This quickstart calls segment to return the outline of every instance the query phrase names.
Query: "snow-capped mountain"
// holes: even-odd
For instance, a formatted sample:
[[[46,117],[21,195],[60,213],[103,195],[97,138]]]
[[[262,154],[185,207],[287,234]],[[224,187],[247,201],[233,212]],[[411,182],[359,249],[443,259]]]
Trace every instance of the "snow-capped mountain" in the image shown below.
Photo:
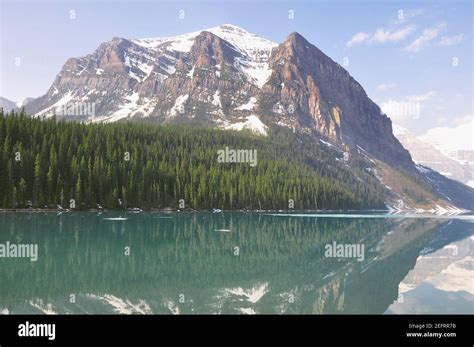
[[[464,168],[465,174],[461,181],[474,188],[474,118],[472,115],[467,117],[468,120],[453,127],[438,127],[430,129],[424,134],[420,138],[423,142],[428,143],[446,156],[452,161],[456,162],[460,166]]]
[[[268,80],[271,72],[268,65],[268,60],[272,50],[277,44],[268,40],[259,37],[231,24],[228,24],[204,30],[215,35],[231,44],[233,49],[237,51],[244,59],[241,58],[235,59],[234,66],[239,67],[249,80],[254,84],[260,87]],[[203,31],[167,38],[158,38],[140,39],[132,40],[134,43],[157,52],[163,49],[179,52],[186,53],[190,52],[196,38]]]
[[[59,117],[91,122],[108,122],[124,120],[143,120],[164,123],[179,123],[183,122],[234,129],[251,129],[265,135],[268,125],[280,125],[305,133],[313,133],[345,148],[362,148],[375,157],[387,162],[403,166],[412,166],[410,155],[392,134],[391,122],[367,96],[362,87],[339,65],[297,33],[292,33],[279,45],[233,25],[227,24],[215,28],[168,38],[128,39],[116,38],[102,44],[92,53],[84,57],[68,60],[45,95],[28,103],[26,107],[27,112],[36,116],[51,116],[55,114]]]
[[[437,127],[429,129],[426,133],[420,136],[420,139],[427,143],[429,143],[449,157],[455,157],[456,152],[461,151],[474,151],[474,116],[470,115],[462,123],[452,127]]]
[[[233,25],[222,26],[169,38],[128,39],[116,38],[99,46],[96,51],[86,57],[69,59],[46,94],[28,105],[28,110],[38,116],[58,115],[92,122],[101,121],[116,121],[127,118],[156,118],[161,122],[177,121],[184,117],[218,124],[224,127],[246,127],[256,125],[258,130],[264,128],[251,114],[259,88],[267,81],[271,73],[268,62],[272,50],[277,44],[259,37]]]
[[[457,149],[459,150],[444,151],[435,143],[443,143],[440,145],[446,147],[446,143],[452,138],[445,133],[445,142],[439,141],[440,136],[436,137],[438,141],[430,141],[430,136],[417,136],[411,133],[408,129],[395,125],[393,127],[395,135],[406,149],[408,149],[413,159],[417,163],[429,167],[439,172],[443,175],[461,182],[469,186],[474,187],[474,156],[471,155],[473,151]],[[426,134],[432,134],[431,131]]]

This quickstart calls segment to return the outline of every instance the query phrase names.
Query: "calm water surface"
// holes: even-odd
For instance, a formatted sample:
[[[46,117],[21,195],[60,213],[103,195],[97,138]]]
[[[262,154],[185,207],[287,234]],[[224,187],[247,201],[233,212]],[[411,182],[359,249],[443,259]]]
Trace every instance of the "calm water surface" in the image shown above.
[[[37,313],[141,313],[145,314],[192,313],[220,313],[229,314],[250,313],[318,314],[341,313],[474,313],[474,224],[472,219],[402,218],[365,218],[361,215],[353,216],[278,215],[232,213],[88,213],[0,213],[0,244],[38,244],[38,261],[25,258],[0,258],[0,314]],[[363,245],[364,257],[327,257],[325,245]]]

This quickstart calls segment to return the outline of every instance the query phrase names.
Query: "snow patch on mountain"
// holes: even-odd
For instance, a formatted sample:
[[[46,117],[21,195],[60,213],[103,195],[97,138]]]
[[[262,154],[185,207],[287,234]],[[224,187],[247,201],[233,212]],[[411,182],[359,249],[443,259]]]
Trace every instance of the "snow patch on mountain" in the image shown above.
[[[266,136],[268,127],[256,116],[254,115],[249,115],[251,116],[247,117],[245,121],[224,126],[225,129],[232,130],[241,130],[246,129],[250,130],[255,133]]]
[[[74,94],[72,91],[68,91],[68,92],[52,105],[45,109],[33,115],[33,117],[44,117],[48,118],[53,116],[57,111],[59,109],[63,106],[70,102],[74,98]]]
[[[123,314],[151,314],[152,310],[145,300],[138,300],[138,303],[132,303],[130,300],[117,297],[111,294],[106,294],[102,296],[97,295],[93,294],[87,294],[86,296],[91,299],[101,301],[111,306],[116,313]]]
[[[255,97],[251,97],[247,103],[243,104],[236,108],[234,109],[237,110],[251,110],[255,107],[257,100]]]
[[[250,81],[260,88],[266,83],[271,75],[272,71],[267,62],[263,61],[256,61],[248,58],[244,58],[236,57],[233,64],[237,67],[238,66],[243,73],[250,77]]]
[[[162,37],[139,39],[133,39],[132,42],[143,47],[156,50],[163,44],[167,44],[167,49],[173,51],[188,53],[192,46],[194,40],[201,32],[205,31],[210,32],[219,37],[229,42],[243,54],[257,58],[261,58],[268,59],[272,49],[278,45],[269,40],[260,37],[232,24],[225,24],[220,26],[181,35],[170,37]]]
[[[139,82],[142,82],[146,80],[150,75],[153,69],[153,65],[148,64],[144,62],[137,60],[131,57],[126,53],[124,53],[125,67],[126,65],[129,69],[128,70],[128,74]],[[142,76],[137,75],[138,72]]]
[[[249,289],[245,289],[241,287],[231,288],[226,288],[225,291],[229,294],[230,294],[242,297],[247,301],[254,304],[258,302],[268,291],[268,283],[263,283],[259,285],[257,285]]]
[[[99,121],[108,122],[114,122],[133,115],[134,111],[135,113],[139,107],[138,105],[139,97],[138,91],[129,95],[124,98],[124,103],[120,105],[119,109],[110,116],[102,117],[92,119],[93,122],[101,122]]]
[[[267,63],[273,48],[277,47],[276,43],[260,37],[234,25],[228,24],[207,29],[203,31],[210,32],[231,44],[242,57],[235,57],[234,66],[238,68],[249,77],[250,81],[260,88],[268,81],[272,71]],[[164,49],[171,51],[186,53],[190,51],[195,39],[202,31],[190,33],[167,38],[165,37],[138,39],[130,40],[134,43],[145,48],[158,52]],[[220,72],[216,72],[217,77],[220,78]],[[190,77],[192,77],[193,68],[191,73]]]
[[[58,314],[58,312],[53,309],[53,305],[49,303],[47,304],[42,301],[44,300],[39,299],[35,301],[31,300],[28,302],[31,306],[35,308],[41,312],[49,315]]]
[[[212,104],[220,109],[222,109],[222,105],[220,97],[220,94],[219,90],[216,90],[212,97]]]
[[[262,57],[263,59],[267,59],[273,48],[277,46],[277,44],[269,40],[260,37],[232,24],[225,24],[220,26],[209,29],[207,31],[211,32],[217,36],[229,42],[244,54],[256,58]]]
[[[187,75],[189,78],[193,78],[195,69],[195,68],[194,64],[192,68],[188,73]]]
[[[179,114],[183,114],[185,111],[185,107],[184,105],[187,100],[189,96],[187,93],[186,95],[182,95],[177,98],[173,106],[169,111],[168,114],[170,117],[174,117]]]
[[[143,39],[132,39],[131,41],[136,44],[145,48],[152,49],[150,50],[158,51],[160,46],[165,45],[168,50],[171,51],[185,52],[185,53],[189,52],[192,46],[194,38],[199,35],[202,31],[194,32],[176,36],[168,37],[145,38]]]

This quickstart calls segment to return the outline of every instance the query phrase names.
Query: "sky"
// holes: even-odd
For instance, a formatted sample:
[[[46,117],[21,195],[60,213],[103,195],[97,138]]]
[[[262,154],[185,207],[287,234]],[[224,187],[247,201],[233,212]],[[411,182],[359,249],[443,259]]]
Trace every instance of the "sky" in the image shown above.
[[[291,32],[298,32],[346,69],[364,88],[367,93],[395,123],[420,136],[430,130],[457,126],[473,122],[473,1],[430,0],[426,1],[367,0],[323,1],[196,1],[155,1],[93,0],[73,1],[60,0],[46,1],[0,0],[0,96],[15,101],[44,94],[67,59],[91,53],[103,42],[115,37],[136,38],[172,36],[230,23],[280,44]]]

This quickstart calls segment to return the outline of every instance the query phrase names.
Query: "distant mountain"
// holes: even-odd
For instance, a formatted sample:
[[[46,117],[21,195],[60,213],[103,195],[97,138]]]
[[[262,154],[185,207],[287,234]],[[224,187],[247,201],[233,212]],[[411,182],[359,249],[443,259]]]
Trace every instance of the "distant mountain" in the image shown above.
[[[0,108],[4,108],[2,109],[7,112],[11,110],[16,108],[17,107],[16,102],[12,101],[2,97],[0,97]]]
[[[226,129],[249,129],[266,136],[274,127],[284,127],[333,148],[334,152],[363,157],[366,170],[389,189],[391,206],[395,200],[398,209],[451,207],[455,200],[463,208],[474,208],[474,191],[469,191],[459,199],[447,188],[453,186],[438,175],[435,194],[446,202],[445,206],[431,195],[432,180],[416,167],[409,153],[393,135],[391,121],[367,95],[361,85],[342,67],[297,33],[292,33],[279,45],[233,25],[227,24],[215,28],[168,38],[131,39],[115,38],[102,44],[92,53],[84,57],[68,59],[45,95],[26,103],[26,112],[35,116],[49,117],[55,114],[59,118],[89,122],[110,122],[130,120],[138,122],[170,123],[177,124],[182,123]],[[456,195],[465,188],[457,187]]]
[[[32,101],[36,98],[30,97],[26,97],[24,100],[16,103],[16,106],[20,109],[24,106],[31,101]]]
[[[394,133],[406,149],[408,149],[413,159],[417,163],[429,167],[439,172],[443,175],[456,180],[472,187],[474,186],[474,151],[465,150],[451,151],[447,153],[435,148],[436,144],[429,143],[429,137],[418,137],[411,133],[406,129],[399,126],[394,126]]]
[[[11,101],[5,98],[1,97],[0,98],[0,108],[4,108],[2,109],[6,112],[8,112],[12,110],[18,110],[20,109],[29,102],[34,100],[34,98],[30,97],[25,98],[23,101],[17,102]]]
[[[452,127],[437,127],[429,129],[426,133],[420,136],[420,139],[425,142],[429,143],[449,157],[456,157],[456,153],[459,151],[474,151],[474,139],[473,135],[474,131],[474,116],[465,117],[469,118],[462,123]]]

